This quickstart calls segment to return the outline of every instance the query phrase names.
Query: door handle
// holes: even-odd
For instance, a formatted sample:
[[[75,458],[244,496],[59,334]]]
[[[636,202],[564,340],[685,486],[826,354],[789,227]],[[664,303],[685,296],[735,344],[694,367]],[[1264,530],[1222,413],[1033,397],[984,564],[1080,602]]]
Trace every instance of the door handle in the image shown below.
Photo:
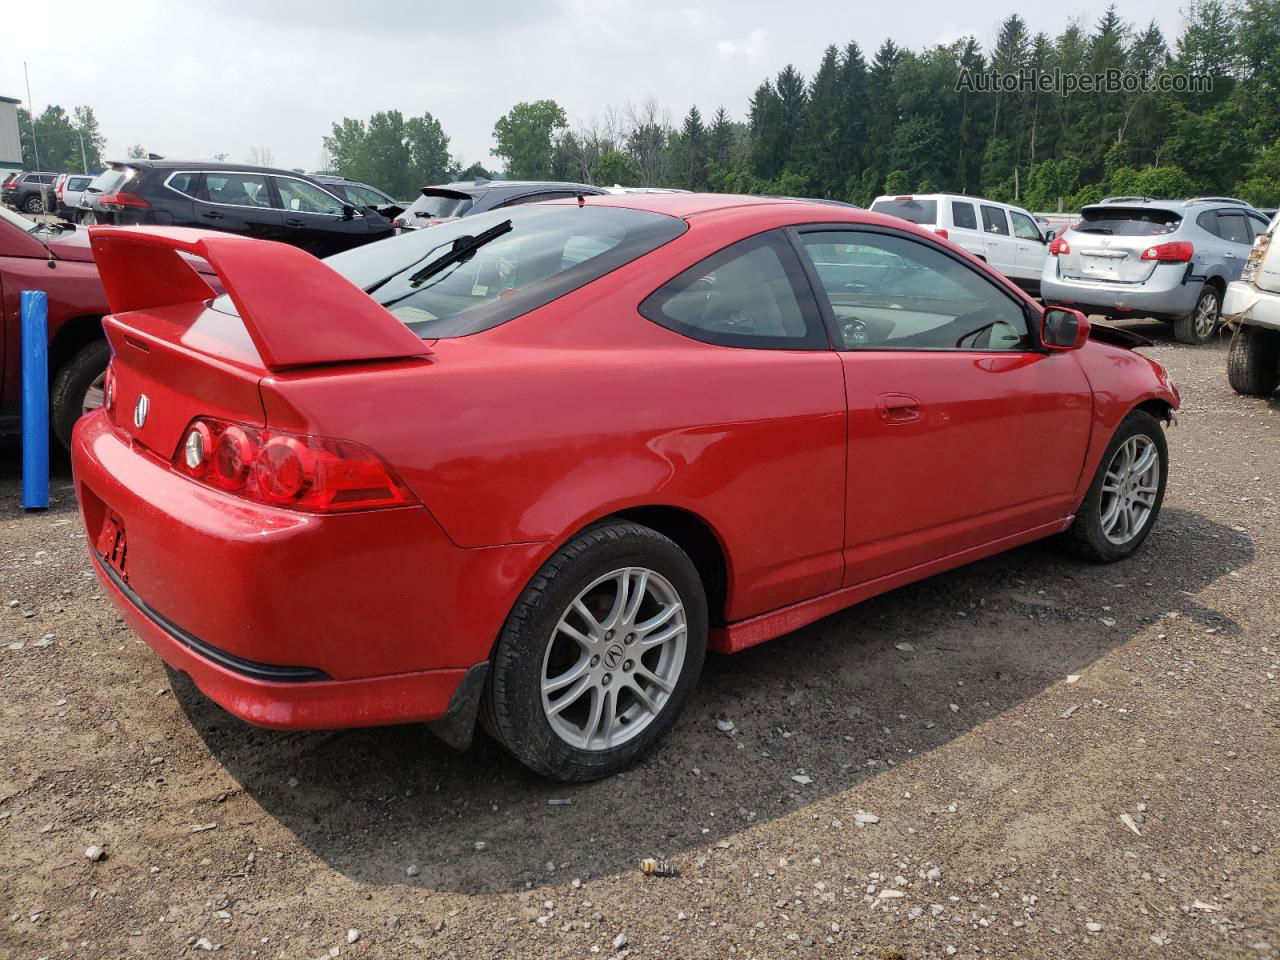
[[[213,220],[220,220],[225,218],[223,214],[215,211],[211,211],[209,212],[205,212],[201,214],[202,218]]]
[[[285,225],[293,227],[303,227],[307,225],[306,222],[296,218],[288,218],[284,221]]]
[[[920,401],[913,396],[899,393],[880,394],[877,400],[877,409],[882,420],[887,423],[908,423],[921,419]]]
[[[1236,259],[1236,254],[1233,252],[1227,252],[1223,255],[1225,259],[1232,259],[1232,260]]]

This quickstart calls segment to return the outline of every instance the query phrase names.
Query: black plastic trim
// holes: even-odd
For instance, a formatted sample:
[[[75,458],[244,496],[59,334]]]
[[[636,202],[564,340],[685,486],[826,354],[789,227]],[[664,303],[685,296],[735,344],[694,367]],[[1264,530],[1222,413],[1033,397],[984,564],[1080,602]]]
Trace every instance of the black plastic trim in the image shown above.
[[[329,675],[316,668],[267,664],[249,660],[221,650],[193,636],[154,610],[132,590],[114,569],[103,563],[95,552],[94,559],[99,569],[116,588],[142,613],[158,627],[193,652],[218,665],[250,679],[278,683],[299,683],[332,680]]]
[[[469,667],[452,696],[446,714],[438,720],[426,724],[430,732],[450,747],[459,750],[466,750],[473,740],[477,717],[490,665],[487,660]]]

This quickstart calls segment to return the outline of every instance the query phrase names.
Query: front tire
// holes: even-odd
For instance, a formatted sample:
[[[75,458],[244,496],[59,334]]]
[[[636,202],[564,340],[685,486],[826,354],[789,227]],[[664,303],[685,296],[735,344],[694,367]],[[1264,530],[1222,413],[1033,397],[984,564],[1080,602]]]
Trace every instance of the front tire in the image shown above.
[[[544,776],[566,781],[591,781],[621,771],[659,740],[677,718],[698,678],[705,656],[708,621],[705,594],[693,561],[674,542],[651,528],[619,520],[590,528],[565,545],[543,565],[518,600],[496,645],[480,717],[489,733],[520,762]]]
[[[1093,481],[1068,532],[1068,538],[1080,555],[1097,562],[1115,562],[1131,555],[1142,545],[1157,519],[1166,489],[1168,456],[1166,441],[1159,422],[1146,411],[1134,410],[1120,424],[1102,457]]]
[[[44,205],[43,201],[39,195],[33,195],[24,202],[23,208],[26,212],[34,214],[39,214],[44,212]]]
[[[1231,341],[1227,365],[1228,379],[1231,386],[1237,393],[1250,396],[1270,396],[1280,384],[1280,331],[1242,324],[1236,328]]]
[[[1216,287],[1206,284],[1203,288],[1195,306],[1189,313],[1175,320],[1173,326],[1175,339],[1179,342],[1192,345],[1201,345],[1208,342],[1218,329],[1221,313],[1221,296]]]
[[[84,414],[102,405],[102,386],[110,356],[110,349],[106,340],[96,340],[78,351],[55,375],[50,395],[52,429],[64,449],[70,450],[72,431],[76,421]]]

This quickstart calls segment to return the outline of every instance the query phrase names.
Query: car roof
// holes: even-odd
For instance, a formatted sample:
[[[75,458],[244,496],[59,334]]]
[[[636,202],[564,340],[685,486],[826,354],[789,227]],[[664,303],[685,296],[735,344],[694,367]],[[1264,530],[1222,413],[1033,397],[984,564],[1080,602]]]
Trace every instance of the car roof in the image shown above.
[[[642,210],[685,219],[694,216],[720,210],[753,206],[767,206],[778,207],[798,205],[822,210],[829,214],[839,209],[824,201],[794,198],[708,193],[635,193],[593,195],[585,200],[594,206],[608,206]],[[550,202],[565,204],[576,202],[569,199]],[[850,212],[862,212],[850,206],[842,208]]]
[[[538,188],[560,190],[575,190],[594,195],[605,190],[605,188],[586,184],[564,181],[528,181],[506,180],[487,180],[482,177],[469,181],[459,181],[442,184],[427,185],[424,189],[452,191],[473,196],[492,191],[511,191]]]
[[[118,165],[143,169],[168,170],[216,171],[220,170],[238,172],[272,174],[315,179],[314,175],[281,168],[276,168],[257,165],[198,160],[185,161],[169,160],[128,159],[121,161],[109,161],[107,166]]]

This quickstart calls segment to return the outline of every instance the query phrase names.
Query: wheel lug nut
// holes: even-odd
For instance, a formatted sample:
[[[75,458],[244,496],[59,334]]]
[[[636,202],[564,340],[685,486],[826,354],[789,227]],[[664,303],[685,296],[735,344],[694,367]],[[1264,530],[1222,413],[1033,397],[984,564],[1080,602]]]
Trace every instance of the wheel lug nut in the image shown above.
[[[614,633],[611,629],[605,632],[605,640],[612,640]]]
[[[602,685],[606,686],[610,685],[612,678],[611,674],[607,673],[602,677]]]
[[[590,660],[590,666],[593,667],[597,666],[599,664],[600,658],[597,654],[596,656],[592,656]]]
[[[629,660],[626,660],[623,665],[624,671],[631,671],[634,665],[633,661]]]
[[[624,642],[629,645],[633,643],[635,639],[634,634],[627,634],[625,638]]]

